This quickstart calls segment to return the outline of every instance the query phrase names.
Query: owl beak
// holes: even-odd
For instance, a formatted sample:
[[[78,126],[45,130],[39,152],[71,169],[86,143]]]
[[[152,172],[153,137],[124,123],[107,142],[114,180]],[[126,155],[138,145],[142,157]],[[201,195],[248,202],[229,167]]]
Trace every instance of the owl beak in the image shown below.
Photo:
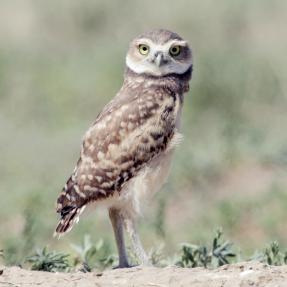
[[[161,52],[156,52],[156,54],[154,56],[154,60],[155,64],[159,67],[163,65],[165,62],[165,58],[164,60],[163,53]]]

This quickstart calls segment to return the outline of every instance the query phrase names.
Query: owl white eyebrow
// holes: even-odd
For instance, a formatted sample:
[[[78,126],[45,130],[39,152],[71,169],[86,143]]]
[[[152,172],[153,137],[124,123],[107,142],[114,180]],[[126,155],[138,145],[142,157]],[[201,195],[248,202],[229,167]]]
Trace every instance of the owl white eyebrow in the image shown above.
[[[137,39],[135,42],[136,45],[145,44],[149,45],[149,46],[153,44],[154,44],[150,39],[144,38],[139,38],[141,39]]]
[[[169,43],[175,44],[180,46],[184,46],[184,47],[188,46],[188,43],[186,41],[180,40],[172,40],[166,43],[167,44],[171,44]]]

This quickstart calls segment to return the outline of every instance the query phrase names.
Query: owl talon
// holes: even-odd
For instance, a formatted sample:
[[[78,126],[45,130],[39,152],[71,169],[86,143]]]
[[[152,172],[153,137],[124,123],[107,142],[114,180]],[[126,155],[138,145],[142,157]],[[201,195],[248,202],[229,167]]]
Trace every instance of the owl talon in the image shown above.
[[[130,268],[137,266],[137,265],[124,264],[120,264],[112,268],[114,270],[115,269]]]

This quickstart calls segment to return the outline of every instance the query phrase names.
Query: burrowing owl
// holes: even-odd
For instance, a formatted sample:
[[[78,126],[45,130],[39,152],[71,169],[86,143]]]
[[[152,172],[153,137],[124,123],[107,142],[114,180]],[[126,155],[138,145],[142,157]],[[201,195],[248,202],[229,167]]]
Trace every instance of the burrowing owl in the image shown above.
[[[128,267],[128,261],[124,241],[123,226],[131,237],[133,249],[141,264],[147,264],[148,260],[135,228],[135,220],[140,211],[140,205],[144,195],[150,195],[159,189],[167,177],[173,151],[181,136],[178,132],[184,93],[188,92],[192,71],[192,54],[188,43],[175,33],[161,29],[145,33],[134,39],[130,44],[126,59],[126,69],[122,88],[110,103],[106,105],[84,137],[80,156],[73,173],[68,180],[57,201],[57,212],[61,214],[61,219],[56,229],[56,234],[60,235],[71,230],[74,223],[78,222],[79,216],[88,204],[95,203],[95,205],[104,204],[108,209],[111,222],[113,227],[119,255],[119,267]]]

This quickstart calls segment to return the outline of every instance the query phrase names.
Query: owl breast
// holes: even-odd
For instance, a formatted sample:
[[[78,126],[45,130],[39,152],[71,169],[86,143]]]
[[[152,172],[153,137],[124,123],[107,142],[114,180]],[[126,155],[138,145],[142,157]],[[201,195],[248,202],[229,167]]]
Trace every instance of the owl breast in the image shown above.
[[[172,114],[168,118],[173,118],[174,126],[173,136],[171,138],[165,150],[154,158],[132,179],[126,185],[121,192],[118,198],[110,201],[110,206],[121,208],[123,208],[132,215],[136,216],[141,213],[141,209],[142,203],[153,196],[162,186],[166,181],[168,177],[171,165],[172,156],[175,148],[182,140],[183,136],[179,133],[181,112],[182,106],[179,96],[176,96],[176,100],[174,102],[174,107],[171,112]],[[163,110],[167,109],[163,105]]]

